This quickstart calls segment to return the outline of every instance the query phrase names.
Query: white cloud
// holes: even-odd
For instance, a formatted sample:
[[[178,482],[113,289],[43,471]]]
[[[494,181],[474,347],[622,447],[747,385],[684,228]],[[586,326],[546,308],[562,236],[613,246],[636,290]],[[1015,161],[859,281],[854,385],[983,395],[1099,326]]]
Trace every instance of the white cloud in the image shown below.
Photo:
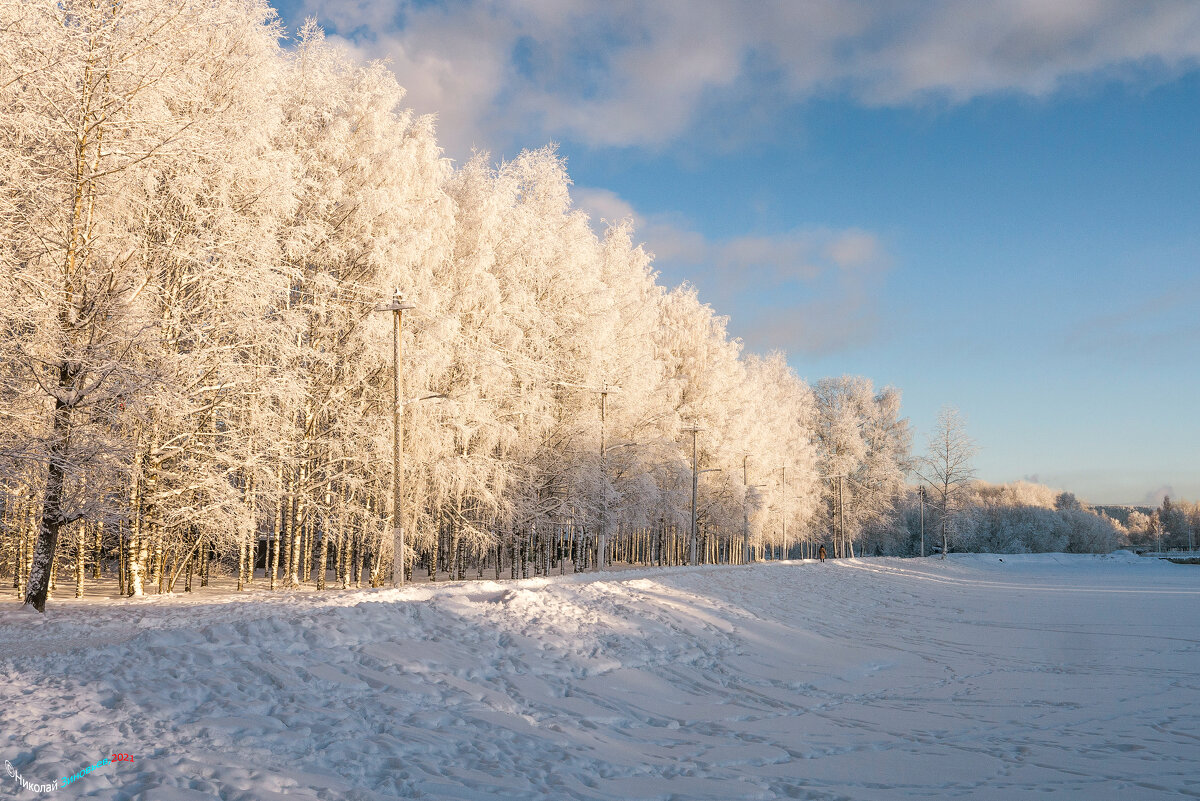
[[[573,187],[572,194],[575,204],[588,214],[597,233],[602,233],[606,223],[615,224],[628,220],[633,224],[638,238],[659,263],[682,267],[694,268],[708,263],[713,258],[713,246],[702,234],[692,229],[686,221],[674,215],[663,214],[644,216],[635,211],[632,205],[612,191],[603,188]]]
[[[615,225],[628,219],[641,229],[645,222],[635,211],[632,205],[612,191],[604,188],[574,187],[571,194],[575,205],[588,213],[596,230],[602,231],[604,222]]]
[[[873,234],[861,231],[848,231],[826,244],[826,252],[829,259],[844,269],[849,269],[872,266],[880,261],[881,257],[879,242]]]
[[[1065,330],[1064,341],[1070,349],[1084,353],[1136,358],[1142,360],[1171,358],[1170,345],[1182,342],[1196,342],[1200,331],[1200,323],[1193,312],[1200,301],[1200,279],[1194,279],[1172,282],[1169,289],[1151,294],[1141,299],[1128,293],[1123,297],[1119,309],[1090,316],[1071,325]],[[1181,272],[1189,268],[1181,266]]]
[[[958,101],[1003,90],[1043,96],[1090,75],[1129,80],[1160,79],[1197,66],[1200,55],[1200,4],[1192,0],[932,0],[920,3],[896,3],[885,0],[734,3],[718,0],[655,3],[566,0],[515,3],[487,0],[424,4],[379,0],[306,0],[304,9],[353,43],[364,56],[389,57],[416,110],[440,114],[442,135],[452,156],[462,157],[471,145],[536,145],[564,135],[596,146],[660,146],[681,137],[721,100],[722,113],[753,115],[763,102],[798,102],[818,94],[847,92],[867,104],[908,104],[934,98]]]
[[[869,341],[878,331],[881,318],[881,299],[891,259],[876,234],[856,228],[838,229],[807,227],[775,234],[710,239],[677,216],[639,214],[630,203],[609,190],[584,187],[572,191],[577,205],[590,215],[596,228],[630,219],[636,229],[635,237],[655,256],[655,265],[668,283],[687,280],[699,288],[702,298],[723,313],[732,315],[732,325],[752,349],[763,351],[780,347],[791,352],[830,353]]]
[[[792,352],[823,354],[840,351],[871,341],[881,328],[883,292],[891,261],[876,234],[858,229],[807,228],[772,237],[740,237],[722,245],[720,263],[725,281],[748,282],[747,313],[743,337],[756,348],[782,348]]]

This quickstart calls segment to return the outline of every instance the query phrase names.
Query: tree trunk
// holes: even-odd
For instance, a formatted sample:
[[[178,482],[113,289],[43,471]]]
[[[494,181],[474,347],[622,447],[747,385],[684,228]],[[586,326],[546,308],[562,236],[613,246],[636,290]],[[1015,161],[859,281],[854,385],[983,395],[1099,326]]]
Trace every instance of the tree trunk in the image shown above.
[[[441,532],[440,520],[435,534],[433,542],[429,552],[428,560],[428,576],[430,582],[437,582],[437,577]]]
[[[246,502],[248,509],[248,529],[246,533],[245,551],[247,564],[245,585],[249,586],[253,584],[257,564],[258,523],[256,511],[254,478],[252,474],[246,478]]]
[[[520,547],[521,578],[528,578],[528,571],[529,537],[526,531],[522,530],[520,537],[521,542]]]
[[[36,547],[34,551],[27,584],[25,603],[43,614],[50,589],[51,576],[60,528],[65,523],[62,505],[64,498],[64,464],[69,446],[71,409],[59,398],[55,404],[53,423],[53,434],[48,454],[47,484],[43,498],[41,519]],[[68,363],[62,363],[59,367],[59,386],[65,389],[73,383],[75,376],[74,371]]]
[[[465,555],[465,541],[461,536],[460,532],[456,538],[457,544],[456,550],[457,572],[457,577],[459,581],[464,581],[466,576]]]
[[[117,550],[118,594],[122,596],[126,596],[127,584],[127,575],[125,551],[125,547],[124,526],[119,521],[117,524]]]
[[[371,579],[366,577],[366,566],[367,566],[365,542],[359,542],[355,552],[356,560],[354,566],[354,588],[358,589],[366,579],[369,583]]]
[[[287,492],[287,484],[285,483],[285,494],[281,501],[280,510],[281,514],[279,531],[277,535],[277,548],[282,550],[281,564],[283,573],[282,577],[284,586],[291,586],[290,568],[292,563],[292,535],[294,528],[294,509],[291,492]]]
[[[102,522],[95,525],[94,552],[94,561],[93,565],[92,578],[96,580],[100,579],[102,574],[101,566],[104,525]]]
[[[450,537],[449,541],[447,573],[450,580],[454,580],[457,576],[461,575],[461,566],[459,563],[461,555],[460,547],[460,531],[456,522],[450,521]]]
[[[317,573],[316,581],[318,590],[326,590],[326,570],[328,559],[329,532],[326,530],[321,532],[319,552],[316,565]]]
[[[84,594],[85,559],[87,532],[86,525],[80,520],[76,534],[75,583],[76,583],[75,594],[75,598],[82,598]]]
[[[164,539],[161,527],[151,522],[151,528],[154,546],[151,579],[151,583],[156,585],[158,594],[162,594],[164,590],[165,574],[165,560],[166,556]]]
[[[349,585],[349,565],[347,553],[350,547],[350,530],[343,531],[339,539],[337,557],[337,579],[341,589],[347,589]]]
[[[141,473],[144,456],[140,446],[135,454],[134,468],[132,472],[130,492],[130,518],[127,524],[129,532],[127,543],[126,564],[126,594],[131,597],[144,595],[140,566],[136,562],[140,547],[140,533],[142,522],[142,512]]]
[[[207,587],[209,584],[211,559],[212,553],[210,544],[206,541],[201,552],[202,561],[201,566],[202,570],[201,575],[201,587]]]
[[[247,539],[244,534],[241,541],[238,545],[238,567],[237,590],[239,592],[243,591],[245,583],[245,572],[247,557],[246,553]]]
[[[290,511],[290,518],[288,522],[288,534],[287,549],[289,557],[287,561],[288,571],[286,586],[295,588],[299,586],[299,570],[301,550],[301,536],[303,527],[302,523],[298,524],[299,508],[299,491],[302,481],[301,471],[298,466],[295,482],[292,487]]]
[[[309,580],[312,548],[311,508],[307,501],[300,507],[298,542],[298,555],[296,560],[298,565],[296,585],[301,586]]]
[[[13,586],[19,597],[22,585],[21,578],[23,571],[23,558],[24,528],[21,524],[20,516],[19,515],[14,518],[13,533]]]
[[[518,552],[517,535],[516,530],[510,526],[509,531],[509,536],[511,548],[510,571],[512,580],[518,578],[518,565],[519,559]]]
[[[272,573],[273,555],[275,532],[275,520],[273,519],[266,533],[265,544],[266,551],[264,557],[264,578],[268,583],[268,588],[273,590],[275,586]]]

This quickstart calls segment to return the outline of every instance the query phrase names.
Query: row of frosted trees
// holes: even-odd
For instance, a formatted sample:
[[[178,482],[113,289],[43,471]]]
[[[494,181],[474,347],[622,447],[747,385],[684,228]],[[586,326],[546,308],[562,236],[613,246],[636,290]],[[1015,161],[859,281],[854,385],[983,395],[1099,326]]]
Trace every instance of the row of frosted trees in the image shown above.
[[[687,287],[664,289],[626,221],[611,222],[601,237],[572,205],[563,161],[549,148],[496,165],[483,153],[457,168],[440,155],[431,118],[413,116],[385,66],[351,64],[310,25],[285,44],[272,10],[257,0],[129,0],[120,4],[38,0],[0,6],[0,401],[0,572],[39,609],[51,582],[70,574],[78,592],[104,569],[131,595],[207,582],[213,567],[271,587],[376,585],[391,572],[391,318],[377,309],[401,286],[417,308],[405,316],[405,529],[412,533],[408,574],[433,578],[564,572],[619,562],[661,565],[800,554],[840,523],[847,553],[858,530],[885,515],[902,489],[910,438],[896,392],[854,377],[805,384],[781,357],[744,354],[719,317]],[[693,434],[697,432],[697,543],[690,543]]]

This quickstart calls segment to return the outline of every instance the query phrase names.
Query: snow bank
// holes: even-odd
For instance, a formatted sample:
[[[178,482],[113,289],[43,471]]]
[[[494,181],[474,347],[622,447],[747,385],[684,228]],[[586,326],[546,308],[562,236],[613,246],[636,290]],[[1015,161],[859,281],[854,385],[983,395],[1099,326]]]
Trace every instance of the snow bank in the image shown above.
[[[1064,798],[1164,798],[1197,792],[1200,723],[1190,711],[1200,699],[1200,570],[1134,557],[953,555],[945,561],[875,559],[624,573],[615,578],[572,577],[271,598],[247,603],[55,604],[43,623],[0,611],[0,750],[29,781],[54,781],[115,752],[131,755],[71,784],[74,797],[179,799],[627,799],[922,798],[954,795],[1007,800],[1049,790]]]

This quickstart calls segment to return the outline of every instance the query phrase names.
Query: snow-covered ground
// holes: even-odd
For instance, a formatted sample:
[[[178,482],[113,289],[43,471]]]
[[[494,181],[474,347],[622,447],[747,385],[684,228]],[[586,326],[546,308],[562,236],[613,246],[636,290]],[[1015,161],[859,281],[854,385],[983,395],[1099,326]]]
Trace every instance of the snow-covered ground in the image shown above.
[[[29,782],[51,782],[118,752],[136,759],[107,765],[49,796],[118,799],[517,799],[1031,798],[1146,799],[1200,796],[1200,568],[1119,554],[1109,557],[1051,555],[771,564],[463,584],[211,601],[203,596],[86,604],[53,600],[45,619],[23,615],[15,603],[0,604],[0,755]],[[0,796],[35,797],[4,771]]]

